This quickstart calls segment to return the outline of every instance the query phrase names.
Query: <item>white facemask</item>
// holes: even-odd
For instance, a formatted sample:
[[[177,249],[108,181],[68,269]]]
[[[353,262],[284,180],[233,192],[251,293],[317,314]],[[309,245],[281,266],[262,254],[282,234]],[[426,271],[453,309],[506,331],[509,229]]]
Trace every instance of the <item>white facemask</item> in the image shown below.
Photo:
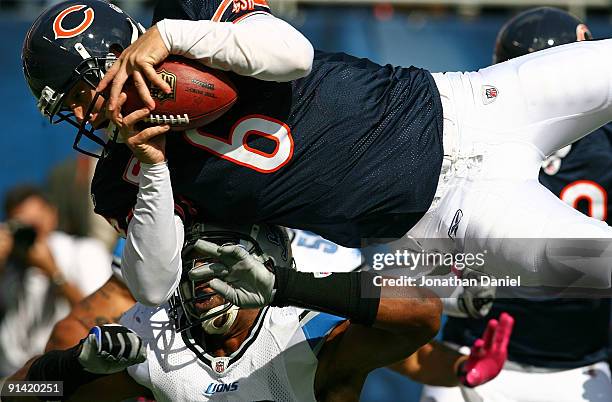
[[[239,306],[232,305],[228,311],[221,315],[206,320],[201,323],[202,328],[207,334],[216,335],[222,335],[227,333],[233,324],[237,316],[239,310]],[[226,308],[226,305],[222,305],[214,308],[208,311],[204,315],[213,314]],[[222,318],[225,318],[224,323],[219,327],[215,325],[215,321]]]

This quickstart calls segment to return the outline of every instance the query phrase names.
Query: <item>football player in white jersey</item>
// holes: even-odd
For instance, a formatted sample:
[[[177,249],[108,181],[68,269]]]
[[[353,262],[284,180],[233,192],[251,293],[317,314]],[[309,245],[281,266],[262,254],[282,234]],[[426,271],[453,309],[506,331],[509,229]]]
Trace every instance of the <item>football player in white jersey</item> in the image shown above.
[[[370,370],[402,359],[418,349],[436,331],[440,303],[425,291],[414,289],[413,299],[381,299],[373,327],[352,323],[342,318],[295,307],[244,309],[228,302],[205,282],[189,279],[206,273],[209,268],[219,268],[218,259],[202,258],[197,255],[193,259],[185,258],[185,274],[172,303],[159,307],[149,307],[138,304],[123,316],[121,323],[133,329],[142,339],[142,346],[126,328],[123,333],[116,327],[97,327],[83,344],[106,338],[109,331],[111,342],[99,343],[98,353],[115,356],[116,367],[101,370],[90,350],[84,347],[73,348],[70,359],[77,359],[86,370],[104,374],[120,372],[111,376],[101,376],[91,374],[66,376],[66,371],[50,369],[49,360],[34,363],[27,378],[32,379],[61,374],[60,378],[92,383],[79,388],[73,399],[90,399],[93,391],[98,398],[119,399],[131,396],[152,394],[157,400],[233,400],[328,400],[334,398],[357,401],[363,381]],[[489,345],[480,345],[479,353],[470,359],[451,353],[435,354],[436,345],[430,346],[401,371],[436,384],[456,384],[458,379],[455,373],[460,363],[478,375],[490,375],[481,370],[484,361],[504,356],[510,329],[509,321],[502,321],[498,327],[493,322],[484,338]],[[202,237],[217,244],[240,244],[232,253],[247,249],[261,265],[275,266],[276,272],[292,268],[293,262],[286,232],[277,227],[265,225],[248,226],[248,231],[229,231],[198,224],[191,232],[192,237],[184,257],[193,257],[194,240]],[[147,360],[124,370],[127,365],[142,361],[142,348],[146,348]],[[429,376],[417,372],[436,367]],[[121,348],[112,342],[114,338],[124,340]],[[65,384],[66,389],[73,390],[81,384]],[[54,359],[61,361],[63,352],[56,352]],[[430,364],[433,357],[437,359],[434,367]],[[348,312],[358,320],[358,313]]]

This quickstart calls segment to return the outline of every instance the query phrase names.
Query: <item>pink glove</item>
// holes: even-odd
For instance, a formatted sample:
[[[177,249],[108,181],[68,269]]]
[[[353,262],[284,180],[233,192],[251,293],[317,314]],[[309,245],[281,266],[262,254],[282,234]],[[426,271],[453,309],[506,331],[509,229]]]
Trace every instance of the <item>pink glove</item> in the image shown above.
[[[506,313],[502,313],[498,321],[494,319],[490,320],[482,338],[476,340],[472,347],[469,358],[461,364],[458,370],[458,376],[461,383],[468,387],[474,387],[485,383],[496,377],[502,369],[507,357],[507,349],[514,322],[513,317]]]

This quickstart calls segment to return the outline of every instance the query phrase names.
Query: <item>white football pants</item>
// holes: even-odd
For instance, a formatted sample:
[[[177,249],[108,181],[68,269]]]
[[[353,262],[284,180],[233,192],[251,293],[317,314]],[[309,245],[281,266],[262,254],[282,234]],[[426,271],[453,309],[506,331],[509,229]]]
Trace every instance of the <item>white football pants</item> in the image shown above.
[[[533,372],[505,369],[494,379],[488,383],[473,389],[454,387],[436,387],[428,386],[424,387],[421,397],[420,402],[565,402],[612,402],[612,387],[609,368],[605,361],[588,366],[570,370],[543,372]]]
[[[527,55],[474,72],[434,74],[444,110],[444,138],[445,158],[436,197],[430,209],[408,234],[419,239],[445,239],[445,251],[476,253],[486,250],[486,263],[482,271],[501,278],[507,274],[521,277],[521,285],[574,286],[600,288],[610,288],[612,264],[612,229],[603,222],[587,217],[564,203],[538,182],[539,169],[546,156],[575,141],[612,120],[612,39],[564,45]]]

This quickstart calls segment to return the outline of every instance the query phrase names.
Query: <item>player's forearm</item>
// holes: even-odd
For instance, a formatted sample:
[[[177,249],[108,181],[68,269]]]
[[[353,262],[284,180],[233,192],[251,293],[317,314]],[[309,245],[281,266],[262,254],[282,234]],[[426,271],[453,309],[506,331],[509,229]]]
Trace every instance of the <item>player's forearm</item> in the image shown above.
[[[135,302],[131,294],[124,284],[114,277],[111,277],[104,285],[93,293],[82,300],[78,304],[72,308],[70,314],[55,324],[53,330],[45,348],[45,352],[51,350],[66,349],[78,343],[80,339],[85,338],[91,327],[118,322],[121,314],[131,308]]]
[[[300,32],[284,21],[267,14],[258,14],[247,18],[239,23],[203,21],[163,20],[157,26],[163,39],[171,54],[179,55],[198,60],[207,66],[269,81],[290,81],[307,75],[311,71],[314,52],[311,44]]]
[[[78,356],[80,351],[80,344],[69,349],[63,350],[56,350],[48,352],[31,360],[24,380],[31,381],[63,381],[63,399],[67,399],[71,395],[80,387],[102,376],[85,370],[78,360]]]
[[[136,400],[152,400],[154,397],[151,391],[135,382],[125,370],[121,372],[102,377],[80,387],[72,394],[68,401],[73,402],[91,402],[94,394],[96,400],[113,401]]]
[[[105,325],[92,328],[86,338],[82,339],[76,346],[66,350],[56,350],[48,352],[34,360],[27,373],[27,381],[63,381],[63,399],[69,398],[79,388],[94,381],[116,373],[124,372],[130,366],[142,363],[146,360],[146,348],[138,335],[127,328],[119,325]],[[109,400],[116,400],[105,396],[100,399]]]
[[[174,205],[169,171],[166,163],[151,165],[143,164],[140,179],[140,186],[133,217],[128,228],[128,234],[122,258],[122,267],[128,287],[136,300],[148,305],[158,305],[166,301],[172,294],[176,288],[181,276],[181,251],[184,235],[182,223],[178,217],[174,215]]]
[[[440,327],[440,322],[442,311],[442,305],[440,299],[434,294],[428,290],[410,287],[402,289],[399,294],[397,288],[382,287],[381,292],[381,298],[376,319],[375,326],[386,331],[400,335],[404,335],[409,338],[414,339],[420,339],[423,345],[432,339],[437,333]]]
[[[23,367],[13,374],[7,378],[7,381],[25,381],[27,378],[27,374],[31,366],[41,355],[36,355],[26,362]]]
[[[408,377],[417,382],[434,386],[443,386],[450,387],[459,385],[459,380],[457,376],[457,371],[460,363],[466,360],[467,357],[435,341],[432,341],[422,347],[408,358],[388,367],[393,370]]]
[[[437,332],[440,324],[441,304],[438,298],[432,293],[422,289],[408,288],[400,295],[393,289],[374,286],[375,275],[369,272],[335,273],[326,277],[319,278],[311,273],[305,273],[287,269],[277,269],[275,277],[275,293],[272,305],[282,306],[289,305],[312,309],[348,318],[355,323],[376,327],[398,335],[404,335],[412,340],[418,340],[421,345],[429,341]]]
[[[68,316],[56,323],[45,347],[45,352],[55,350],[66,349],[78,343],[80,339],[84,338],[87,334],[90,327],[87,327],[78,320],[73,314],[69,314]]]

